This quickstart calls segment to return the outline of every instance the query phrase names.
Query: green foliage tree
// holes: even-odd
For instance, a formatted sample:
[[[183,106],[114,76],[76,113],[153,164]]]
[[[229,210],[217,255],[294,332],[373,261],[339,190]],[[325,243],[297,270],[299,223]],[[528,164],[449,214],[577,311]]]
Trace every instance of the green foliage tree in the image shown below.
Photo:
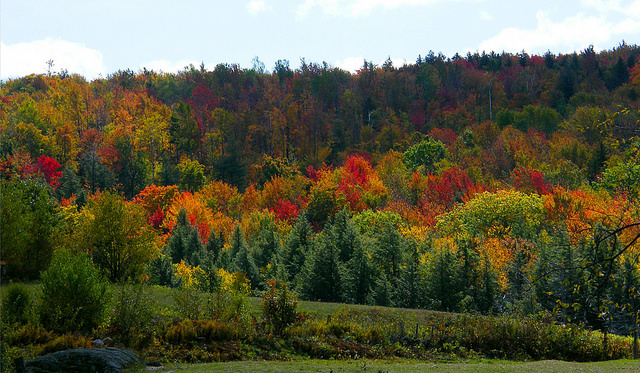
[[[145,158],[143,153],[135,149],[133,139],[129,136],[122,136],[115,139],[114,146],[118,153],[117,161],[113,163],[117,180],[119,181],[118,188],[127,199],[131,199],[137,195],[147,184],[147,176],[149,168],[148,162]]]
[[[411,147],[403,153],[403,159],[408,168],[415,170],[417,169],[421,169],[426,173],[435,171],[434,164],[445,158],[446,152],[446,148],[443,143],[430,137]]]
[[[181,190],[192,191],[194,192],[200,190],[205,183],[204,166],[196,160],[185,158],[179,163],[177,167],[180,173],[180,186]]]
[[[160,247],[157,234],[147,222],[144,211],[140,206],[123,201],[118,194],[107,191],[92,197],[83,211],[77,231],[74,237],[74,243],[81,249],[91,254],[95,264],[102,269],[111,281],[122,281],[129,278],[136,279],[142,274],[148,263],[160,254]]]
[[[619,193],[623,194],[632,201],[637,201],[640,194],[640,161],[632,159],[626,162],[622,161],[614,163],[608,165],[604,171],[598,185],[614,193]]]
[[[169,126],[169,141],[175,151],[176,159],[177,164],[183,154],[192,159],[197,147],[198,135],[198,128],[193,117],[193,110],[190,104],[180,101],[173,106]]]
[[[63,332],[89,332],[100,324],[106,317],[106,310],[109,302],[108,283],[94,266],[90,257],[86,254],[73,252],[69,250],[61,249],[54,254],[50,266],[41,276],[42,289],[40,303],[40,315],[44,326],[52,330]]]
[[[24,284],[10,284],[3,290],[0,313],[2,317],[2,324],[4,328],[8,328],[14,324],[24,325],[35,320],[33,319],[34,303],[29,290]]]
[[[51,193],[50,187],[42,180],[2,180],[0,186],[0,238],[2,245],[1,257],[6,263],[7,276],[16,278],[29,279],[33,280],[47,267],[50,261],[56,240],[56,233],[61,223],[58,213],[59,209]]]
[[[541,197],[534,194],[527,194],[515,191],[502,190],[494,193],[486,192],[478,194],[471,200],[463,205],[459,205],[451,211],[438,217],[437,227],[446,234],[453,234],[461,229],[473,236],[485,236],[503,238],[507,236],[525,238],[533,238],[538,234],[545,215]]]

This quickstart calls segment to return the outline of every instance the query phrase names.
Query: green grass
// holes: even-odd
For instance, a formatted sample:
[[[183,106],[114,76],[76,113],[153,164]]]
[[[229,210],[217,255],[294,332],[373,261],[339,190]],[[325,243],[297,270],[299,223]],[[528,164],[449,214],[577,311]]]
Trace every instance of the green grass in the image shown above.
[[[446,363],[440,362],[428,362],[404,359],[395,360],[348,360],[344,361],[324,360],[268,361],[249,361],[186,365],[170,366],[168,371],[191,373],[218,372],[364,372],[504,372],[576,372],[635,372],[640,371],[640,361],[626,360],[620,360],[592,363],[581,363],[552,360],[529,362],[515,362],[500,360],[482,360]]]
[[[586,331],[576,326],[561,327],[544,322],[537,318],[493,317],[422,310],[300,301],[298,311],[304,315],[304,322],[291,326],[281,335],[272,336],[262,323],[260,297],[247,298],[244,317],[234,320],[182,320],[175,306],[177,290],[152,285],[147,290],[153,301],[152,312],[157,316],[148,326],[147,335],[140,330],[135,333],[143,338],[130,341],[126,346],[135,350],[146,360],[187,363],[238,360],[242,361],[201,365],[187,365],[186,371],[346,371],[403,371],[423,371],[434,366],[440,371],[483,371],[489,368],[494,371],[559,371],[577,369],[585,371],[621,371],[629,366],[640,372],[640,368],[634,362],[591,364],[563,363],[552,361],[541,361],[534,363],[518,363],[496,360],[472,360],[481,358],[494,359],[561,359],[587,361],[630,357],[631,338],[610,336],[607,352],[602,349],[602,333]],[[47,331],[27,327],[12,334],[16,341],[26,341],[15,345],[28,357],[57,349],[57,334],[43,342],[39,336]],[[106,323],[94,332],[99,338],[111,334]],[[39,284],[26,284],[35,296]],[[112,285],[112,295],[117,296],[119,285]],[[444,365],[425,361],[448,361]],[[81,336],[89,341],[95,336]]]

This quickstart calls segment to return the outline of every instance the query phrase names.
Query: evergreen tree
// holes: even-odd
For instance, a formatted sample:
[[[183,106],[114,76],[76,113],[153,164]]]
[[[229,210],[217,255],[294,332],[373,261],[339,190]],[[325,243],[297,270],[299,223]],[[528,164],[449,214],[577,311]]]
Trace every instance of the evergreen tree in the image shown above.
[[[392,300],[393,286],[386,273],[382,272],[376,279],[375,284],[375,288],[373,296],[375,300],[376,305],[388,307],[393,306]]]
[[[150,277],[150,284],[156,285],[174,287],[178,286],[174,273],[171,256],[167,249],[166,249],[164,254],[160,255],[149,263],[148,270]]]
[[[255,258],[257,268],[263,268],[267,265],[274,255],[278,254],[280,250],[280,245],[274,222],[269,220],[269,223],[263,226],[258,232],[254,243],[255,251]]]
[[[221,231],[218,235],[212,230],[208,239],[207,243],[205,247],[205,251],[211,256],[211,260],[215,263],[219,262],[224,245],[224,237]]]
[[[252,256],[246,244],[242,244],[234,258],[233,265],[234,272],[240,272],[244,273],[246,278],[250,280],[252,289],[257,286],[259,277],[259,273]]]
[[[185,209],[181,209],[178,216],[176,224],[174,228],[173,233],[168,243],[168,252],[170,255],[173,263],[179,263],[182,259],[189,265],[198,265],[202,256],[204,251],[198,230],[195,226],[191,225],[187,218]]]
[[[235,258],[241,250],[243,248],[247,246],[246,242],[243,236],[239,224],[235,228],[230,240],[231,247],[230,248],[230,255],[233,261]]]
[[[454,253],[445,248],[435,254],[428,268],[428,295],[432,304],[432,308],[443,311],[453,312],[458,310],[459,303],[463,299],[460,287],[461,284],[458,277],[459,269],[459,264]]]
[[[403,239],[395,226],[389,222],[385,222],[382,230],[377,239],[378,243],[373,253],[373,258],[378,268],[377,269],[386,274],[387,278],[393,282],[398,279],[400,265],[402,262],[402,252],[401,248]]]
[[[81,188],[79,177],[73,167],[69,165],[63,169],[62,174],[60,180],[60,185],[56,191],[57,195],[61,198],[67,199],[71,197],[72,195],[76,195],[80,192]]]
[[[371,303],[373,280],[373,270],[369,261],[369,257],[363,243],[355,246],[353,254],[350,260],[343,266],[342,276],[342,297],[343,301],[348,303],[365,304]]]
[[[328,239],[338,252],[339,257],[342,262],[346,262],[350,260],[356,247],[359,243],[359,235],[352,222],[351,222],[349,210],[346,208],[337,213],[332,220],[331,225],[324,230],[327,232]]]
[[[308,299],[321,301],[336,302],[340,301],[341,289],[341,272],[338,251],[335,246],[325,235],[321,235],[314,241],[315,245],[307,257],[301,278],[298,282],[302,295]]]
[[[407,308],[417,308],[423,306],[425,296],[424,291],[425,287],[420,273],[420,252],[418,244],[413,240],[407,242],[405,259],[400,274],[397,287],[394,290],[394,305]]]
[[[476,301],[476,305],[479,310],[484,313],[490,313],[495,310],[498,287],[497,275],[492,267],[489,259],[485,254],[482,275],[482,289]]]
[[[299,215],[294,225],[285,242],[284,253],[284,262],[287,270],[289,283],[293,281],[303,268],[306,258],[309,252],[312,241],[313,233],[311,226],[309,222],[307,213],[303,211]]]
[[[458,248],[457,257],[458,255],[458,260],[461,264],[459,278],[464,285],[463,292],[464,296],[471,297],[474,301],[472,306],[476,309],[478,308],[480,303],[482,283],[481,274],[479,270],[480,262],[475,246],[470,239],[461,239],[456,242]]]

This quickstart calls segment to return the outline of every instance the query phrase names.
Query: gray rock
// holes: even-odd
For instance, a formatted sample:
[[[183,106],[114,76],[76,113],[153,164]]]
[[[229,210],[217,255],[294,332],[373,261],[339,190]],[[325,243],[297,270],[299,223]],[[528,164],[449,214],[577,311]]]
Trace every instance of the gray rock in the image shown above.
[[[26,362],[25,367],[27,373],[41,373],[58,372],[81,373],[87,372],[104,373],[120,373],[124,369],[130,368],[138,365],[142,366],[143,363],[139,356],[129,350],[107,347],[105,348],[80,348],[52,353]]]
[[[94,339],[96,340],[92,341],[92,345],[99,347],[103,347],[104,346],[104,342],[100,339]]]

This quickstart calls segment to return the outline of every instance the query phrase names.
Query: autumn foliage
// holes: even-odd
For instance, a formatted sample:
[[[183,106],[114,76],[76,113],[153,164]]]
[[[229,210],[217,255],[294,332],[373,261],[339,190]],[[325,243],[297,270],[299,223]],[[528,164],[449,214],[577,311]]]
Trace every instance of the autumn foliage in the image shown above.
[[[55,247],[84,251],[111,281],[135,280],[208,291],[234,277],[255,295],[266,289],[271,301],[291,289],[304,298],[453,311],[535,313],[546,311],[559,322],[578,321],[595,328],[618,327],[603,315],[614,315],[626,326],[631,308],[638,306],[633,290],[640,287],[638,202],[639,184],[638,87],[640,47],[623,44],[613,50],[596,53],[592,48],[571,55],[471,54],[449,58],[431,53],[404,67],[366,63],[354,74],[329,65],[303,62],[298,70],[281,60],[272,74],[220,63],[212,71],[190,67],[176,74],[123,71],[89,83],[78,76],[30,76],[4,81],[0,90],[0,177],[2,181],[2,240],[11,277],[34,279],[50,261]],[[289,314],[270,320],[277,332],[292,322]],[[274,285],[287,281],[289,288]]]

